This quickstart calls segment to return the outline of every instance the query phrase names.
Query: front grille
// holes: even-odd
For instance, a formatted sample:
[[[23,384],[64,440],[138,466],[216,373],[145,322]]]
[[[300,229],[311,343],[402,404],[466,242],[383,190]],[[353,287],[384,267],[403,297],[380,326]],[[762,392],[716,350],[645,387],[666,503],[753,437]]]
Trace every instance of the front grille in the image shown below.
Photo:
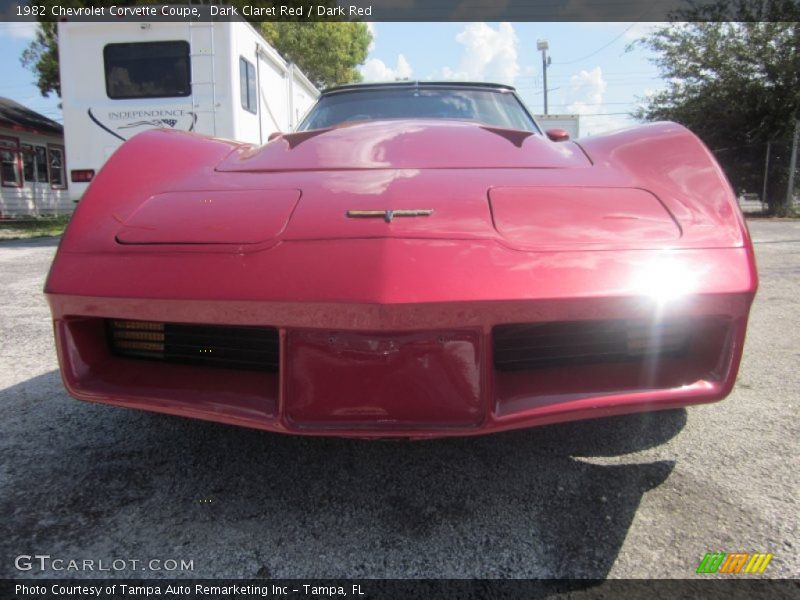
[[[688,348],[692,326],[688,321],[675,322],[665,321],[654,322],[639,320],[608,320],[504,325],[495,327],[493,331],[494,357],[495,368],[499,370],[519,370],[603,362],[634,361],[656,356],[681,356]]]
[[[182,324],[124,320],[108,320],[109,343],[113,354],[120,356],[151,359],[177,363],[194,364],[214,367],[263,371],[278,371],[279,345],[277,329],[263,327]]]

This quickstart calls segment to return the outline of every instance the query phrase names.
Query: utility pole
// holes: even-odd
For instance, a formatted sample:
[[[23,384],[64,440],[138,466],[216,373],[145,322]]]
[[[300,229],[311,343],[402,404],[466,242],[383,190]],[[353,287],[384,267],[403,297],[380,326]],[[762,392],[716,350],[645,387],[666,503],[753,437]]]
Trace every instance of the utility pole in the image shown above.
[[[766,147],[766,152],[764,172],[764,176],[762,196],[761,195],[762,212],[766,209],[767,201],[768,179],[769,165],[771,145],[771,141],[768,141]]]
[[[548,99],[547,76],[547,69],[550,63],[550,59],[547,55],[547,51],[549,47],[548,41],[540,38],[537,42],[537,50],[542,52],[543,85],[544,101],[544,115],[548,115]]]
[[[785,203],[785,210],[787,214],[791,213],[793,206],[793,198],[795,173],[797,169],[797,154],[798,138],[800,135],[800,120],[795,119],[795,123],[791,155],[789,166],[789,175]]]

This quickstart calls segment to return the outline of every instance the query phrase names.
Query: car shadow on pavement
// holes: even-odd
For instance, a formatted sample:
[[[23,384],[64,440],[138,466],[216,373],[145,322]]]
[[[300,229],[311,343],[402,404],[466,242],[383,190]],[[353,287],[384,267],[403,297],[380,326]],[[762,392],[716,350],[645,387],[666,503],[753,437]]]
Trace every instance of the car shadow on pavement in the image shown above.
[[[604,578],[612,567],[644,494],[665,481],[673,469],[672,461],[601,465],[582,458],[616,456],[657,446],[677,435],[687,422],[684,410],[603,419],[478,437],[416,442],[382,442],[288,436],[73,401],[63,390],[57,370],[0,391],[4,416],[0,438],[0,509],[6,517],[0,525],[0,576],[164,576],[165,572],[67,573],[20,573],[13,569],[14,555],[44,553],[69,558],[192,559],[194,570],[167,574],[186,577],[229,577]]]

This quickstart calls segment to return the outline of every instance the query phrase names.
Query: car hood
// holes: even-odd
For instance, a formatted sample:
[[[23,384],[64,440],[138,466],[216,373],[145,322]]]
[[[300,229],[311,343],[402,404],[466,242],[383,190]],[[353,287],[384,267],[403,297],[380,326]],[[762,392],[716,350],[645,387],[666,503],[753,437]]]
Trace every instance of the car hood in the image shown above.
[[[452,169],[531,168],[554,169],[590,167],[591,163],[579,146],[572,142],[553,142],[538,133],[486,126],[471,122],[434,120],[390,120],[354,123],[332,128],[285,134],[260,147],[246,146],[237,149],[218,165],[216,170],[224,172],[268,172],[371,169]]]

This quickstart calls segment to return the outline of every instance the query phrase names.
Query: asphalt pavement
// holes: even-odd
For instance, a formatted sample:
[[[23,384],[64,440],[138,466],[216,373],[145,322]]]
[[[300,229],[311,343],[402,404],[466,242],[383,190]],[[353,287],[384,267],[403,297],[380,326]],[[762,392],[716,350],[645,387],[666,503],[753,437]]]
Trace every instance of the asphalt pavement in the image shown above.
[[[720,403],[682,410],[545,427],[483,437],[420,442],[380,442],[294,437],[74,401],[63,389],[57,367],[48,310],[41,289],[58,240],[0,241],[0,408],[0,577],[311,577],[559,577],[691,578],[705,552],[773,552],[766,576],[800,577],[798,520],[800,357],[800,221],[750,220],[762,283],[753,309],[739,382],[731,396]],[[120,561],[121,568],[102,572],[63,570],[70,560]],[[20,572],[18,557],[38,554],[66,561]]]

